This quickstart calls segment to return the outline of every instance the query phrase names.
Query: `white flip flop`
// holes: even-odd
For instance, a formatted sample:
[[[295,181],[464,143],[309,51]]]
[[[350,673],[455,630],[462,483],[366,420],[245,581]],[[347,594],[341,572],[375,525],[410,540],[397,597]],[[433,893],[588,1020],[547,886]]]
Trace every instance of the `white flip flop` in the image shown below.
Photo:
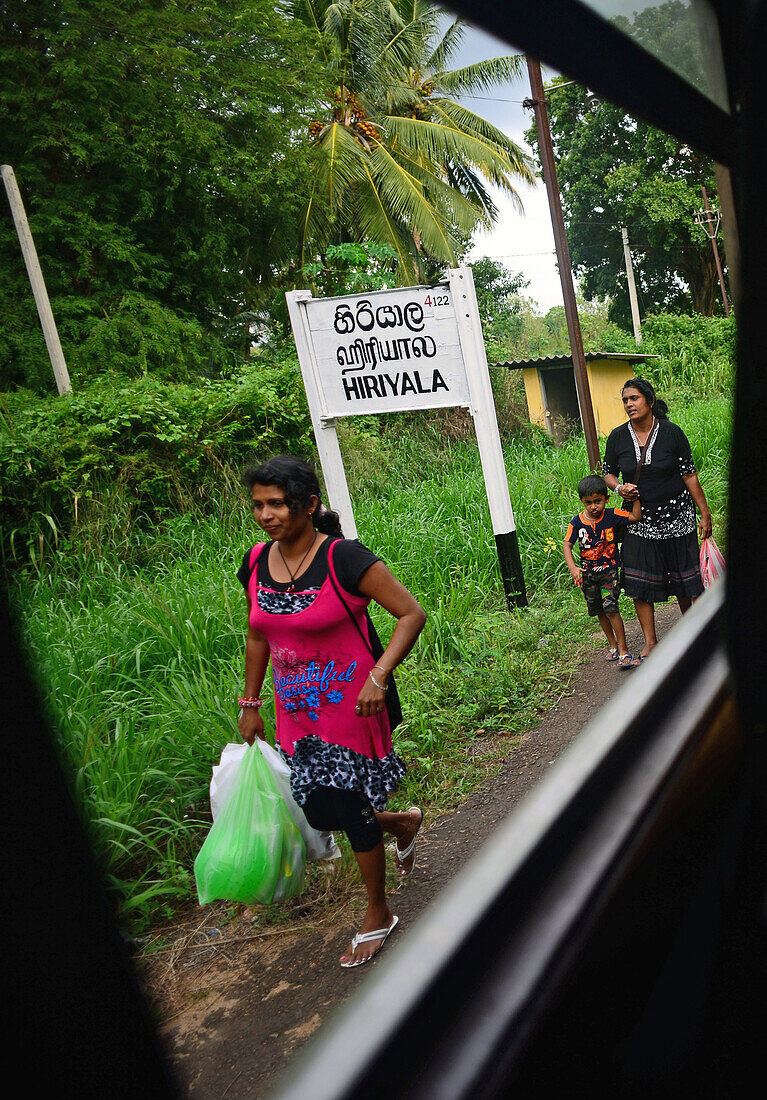
[[[411,806],[408,812],[415,810],[420,811],[421,817],[412,840],[405,850],[401,850],[396,844],[396,856],[400,864],[415,853],[417,837],[424,819],[423,811],[418,806]],[[415,867],[415,856],[414,856],[412,865],[409,871],[406,871],[400,867],[400,876],[405,877],[411,873]]]
[[[343,962],[340,965],[344,968],[354,968],[369,962],[376,958],[382,949],[387,939],[398,923],[398,917],[395,915],[389,927],[376,930],[366,933],[356,933],[352,940],[352,947],[354,951],[360,944],[379,939],[383,940],[377,951],[372,955],[357,961]]]

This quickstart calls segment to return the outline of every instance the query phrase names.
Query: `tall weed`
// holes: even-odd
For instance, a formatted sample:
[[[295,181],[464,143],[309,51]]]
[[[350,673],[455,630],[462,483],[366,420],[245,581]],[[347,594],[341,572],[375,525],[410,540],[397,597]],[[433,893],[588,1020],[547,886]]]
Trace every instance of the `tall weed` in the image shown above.
[[[135,920],[156,916],[192,893],[190,865],[210,820],[207,791],[211,768],[226,741],[236,740],[236,695],[242,678],[246,607],[235,574],[245,550],[258,537],[233,470],[221,479],[218,500],[195,501],[154,528],[133,524],[119,492],[92,506],[105,514],[100,527],[54,542],[43,559],[10,577],[29,652],[56,734],[58,746],[99,861],[124,915]],[[441,439],[436,424],[419,434],[365,431],[364,423],[353,430],[364,444],[353,459],[352,492],[361,540],[376,550],[423,604],[429,618],[415,651],[398,673],[405,716],[397,744],[412,767],[399,796],[444,807],[455,803],[511,739],[533,723],[538,712],[561,693],[593,630],[560,554],[564,527],[579,505],[574,487],[588,467],[583,441],[575,438],[557,450],[538,433],[506,443],[505,460],[531,607],[510,612],[503,597],[479,458],[475,443]],[[676,417],[689,434],[719,530],[724,522],[730,405],[720,398],[691,405]],[[392,628],[387,614],[373,608],[383,636]],[[272,703],[264,711],[268,729],[273,727]]]

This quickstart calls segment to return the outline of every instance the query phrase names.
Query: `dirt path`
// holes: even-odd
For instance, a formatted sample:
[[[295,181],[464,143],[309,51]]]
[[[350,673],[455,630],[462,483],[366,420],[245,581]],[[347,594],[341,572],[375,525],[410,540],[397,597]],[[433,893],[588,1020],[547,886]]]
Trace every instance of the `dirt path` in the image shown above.
[[[364,909],[361,897],[350,907],[305,930],[272,928],[255,934],[246,918],[222,928],[210,908],[194,910],[187,935],[171,953],[143,968],[146,986],[156,1003],[162,1001],[161,1037],[184,1094],[192,1100],[255,1100],[265,1094],[292,1054],[365,979],[375,964],[344,972],[336,962],[348,941],[353,922]],[[498,824],[531,788],[579,732],[586,720],[632,677],[604,661],[604,647],[581,667],[566,696],[517,744],[504,763],[501,773],[479,785],[459,809],[425,824],[418,845],[418,866],[412,877],[400,883],[392,902],[401,924],[385,951],[397,950],[395,944]],[[679,617],[676,605],[657,608],[658,631],[661,636]],[[637,622],[627,623],[628,647],[638,653],[641,636]]]

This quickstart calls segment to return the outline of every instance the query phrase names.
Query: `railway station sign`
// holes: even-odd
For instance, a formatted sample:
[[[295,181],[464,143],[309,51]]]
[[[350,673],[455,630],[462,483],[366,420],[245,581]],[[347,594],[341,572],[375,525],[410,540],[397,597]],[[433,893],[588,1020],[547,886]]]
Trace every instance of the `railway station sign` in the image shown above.
[[[308,290],[287,293],[288,308],[330,504],[339,514],[346,537],[357,538],[357,530],[335,427],[337,417],[411,411],[444,407],[466,407],[473,416],[504,587],[510,604],[525,605],[527,600],[471,267],[451,269],[446,282],[432,287],[398,288],[315,300]]]
[[[448,286],[388,290],[347,298],[313,299],[305,305],[325,416],[338,416],[403,411],[471,404],[451,290]]]

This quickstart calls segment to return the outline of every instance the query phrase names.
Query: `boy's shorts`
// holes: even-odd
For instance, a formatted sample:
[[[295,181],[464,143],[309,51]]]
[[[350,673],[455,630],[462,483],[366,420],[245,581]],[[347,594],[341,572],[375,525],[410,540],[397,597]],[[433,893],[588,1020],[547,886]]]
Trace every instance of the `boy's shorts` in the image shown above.
[[[609,615],[619,613],[619,604],[620,584],[617,568],[612,568],[598,574],[584,573],[582,588],[589,616],[596,616],[602,613]]]

